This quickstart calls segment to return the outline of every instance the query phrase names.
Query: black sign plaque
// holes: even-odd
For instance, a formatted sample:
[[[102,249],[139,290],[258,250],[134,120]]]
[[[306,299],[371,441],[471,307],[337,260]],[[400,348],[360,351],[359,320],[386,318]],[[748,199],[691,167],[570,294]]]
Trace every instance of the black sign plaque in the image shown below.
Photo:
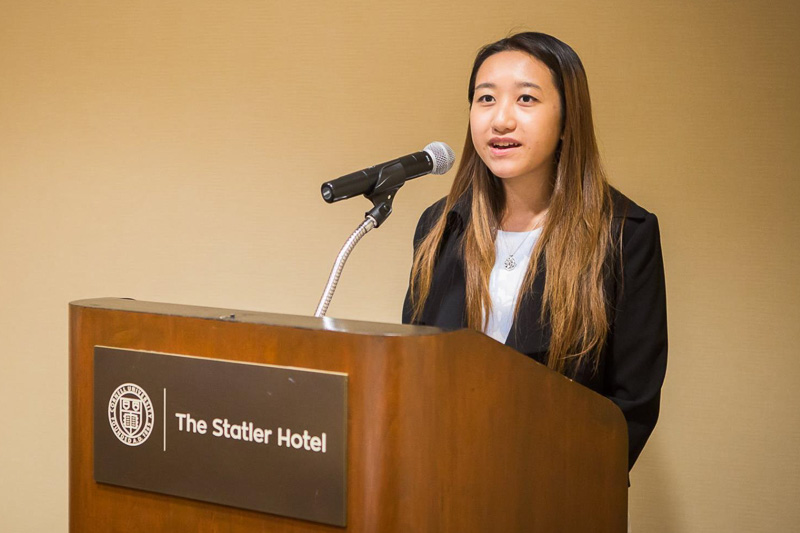
[[[345,527],[346,523],[346,462],[347,378],[346,374],[96,346],[94,356],[94,475],[95,481]]]

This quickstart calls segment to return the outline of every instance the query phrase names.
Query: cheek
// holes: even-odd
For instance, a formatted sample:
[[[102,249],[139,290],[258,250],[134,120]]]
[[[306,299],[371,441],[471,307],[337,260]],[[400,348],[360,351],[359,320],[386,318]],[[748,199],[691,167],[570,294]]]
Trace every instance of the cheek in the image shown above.
[[[486,129],[488,117],[487,113],[482,113],[473,109],[470,113],[470,129],[475,139]]]
[[[474,143],[478,138],[478,128],[479,130],[478,124],[479,122],[477,117],[472,113],[470,113],[469,123],[470,133]]]
[[[551,145],[555,145],[559,139],[561,134],[561,124],[560,116],[556,108],[555,112],[548,111],[547,115],[537,117],[528,124],[529,130],[536,139],[535,144],[544,147]]]
[[[551,130],[555,136],[560,138],[562,129],[562,118],[560,105],[555,105],[551,110]]]

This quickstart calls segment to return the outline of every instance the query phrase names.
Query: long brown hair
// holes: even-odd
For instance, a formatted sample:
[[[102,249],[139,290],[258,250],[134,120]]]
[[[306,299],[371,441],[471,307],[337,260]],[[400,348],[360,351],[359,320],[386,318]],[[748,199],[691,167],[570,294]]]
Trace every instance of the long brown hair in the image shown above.
[[[542,232],[535,246],[517,301],[516,315],[525,295],[531,292],[536,272],[543,271],[545,278],[541,319],[551,330],[547,366],[559,372],[570,375],[586,362],[596,368],[599,353],[608,336],[609,321],[604,281],[607,258],[615,251],[611,236],[612,204],[610,189],[601,164],[594,132],[587,78],[579,56],[567,45],[554,37],[541,33],[527,32],[514,35],[481,48],[475,60],[469,81],[468,98],[472,106],[477,71],[490,55],[505,51],[519,51],[527,53],[547,65],[560,96],[562,117],[562,139],[556,151],[556,170],[552,179],[552,196]],[[444,211],[416,249],[412,268],[411,285],[412,318],[416,321],[420,318],[430,291],[433,272],[449,212],[459,200],[471,202],[470,216],[465,229],[461,252],[464,262],[466,282],[466,316],[468,328],[483,329],[491,308],[489,280],[495,261],[494,241],[505,209],[505,194],[498,178],[494,176],[477,154],[469,129],[454,182],[445,202]]]

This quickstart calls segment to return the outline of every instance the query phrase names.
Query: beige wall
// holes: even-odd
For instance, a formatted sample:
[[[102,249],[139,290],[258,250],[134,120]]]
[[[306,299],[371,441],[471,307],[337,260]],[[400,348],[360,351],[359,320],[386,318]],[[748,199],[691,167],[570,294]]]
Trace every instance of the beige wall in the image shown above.
[[[460,152],[467,119],[466,78],[476,48],[515,29],[536,29],[557,35],[578,50],[589,72],[599,139],[614,184],[660,217],[667,273],[671,350],[661,421],[632,475],[631,509],[635,530],[651,532],[698,531],[784,532],[800,524],[800,359],[798,355],[800,232],[800,105],[797,98],[800,9],[795,1],[772,2],[764,8],[756,1],[601,2],[463,1],[456,6],[412,0],[390,5],[377,2],[57,2],[0,0],[0,415],[0,530],[19,532],[64,531],[67,523],[67,301],[103,295],[311,315],[335,254],[367,206],[362,198],[329,207],[318,197],[319,182],[442,139]],[[401,190],[390,222],[367,237],[350,260],[329,314],[340,317],[397,322],[409,265],[412,230],[422,209],[446,192],[452,175],[419,179]]]

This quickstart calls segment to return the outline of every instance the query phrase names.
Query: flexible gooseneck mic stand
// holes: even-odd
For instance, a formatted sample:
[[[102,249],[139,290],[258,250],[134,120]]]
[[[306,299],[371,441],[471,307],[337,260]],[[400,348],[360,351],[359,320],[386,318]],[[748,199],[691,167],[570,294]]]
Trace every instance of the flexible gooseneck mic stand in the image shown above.
[[[365,219],[349,237],[337,256],[324,291],[316,310],[314,316],[319,317],[325,316],[337,285],[344,266],[350,254],[357,244],[369,231],[380,226],[389,216],[392,212],[392,202],[397,191],[402,185],[402,180],[399,185],[393,184],[387,180],[381,185],[367,198],[371,200],[374,207],[365,214]]]

